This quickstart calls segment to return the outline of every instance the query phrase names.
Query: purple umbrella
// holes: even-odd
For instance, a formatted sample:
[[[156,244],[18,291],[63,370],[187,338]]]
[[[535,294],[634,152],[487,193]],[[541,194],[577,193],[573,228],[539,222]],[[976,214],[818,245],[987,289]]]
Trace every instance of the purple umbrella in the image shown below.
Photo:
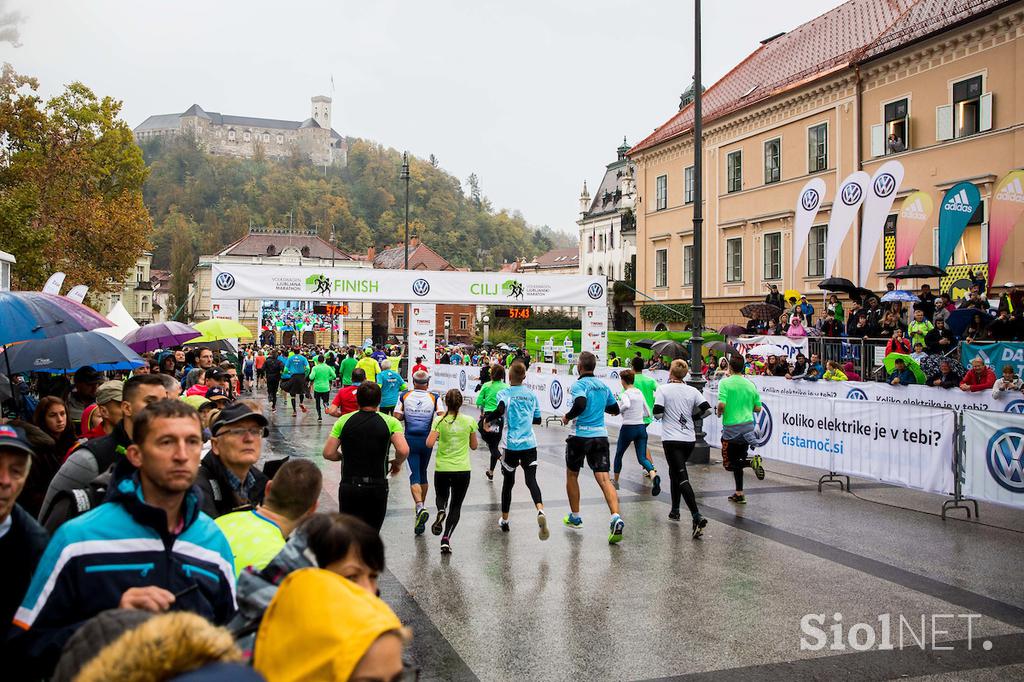
[[[136,352],[141,353],[180,345],[187,341],[200,337],[201,333],[190,326],[176,321],[148,324],[130,333],[123,339],[123,343]]]
[[[30,291],[0,291],[0,346],[27,340],[52,338],[72,333],[114,326],[112,322],[87,306],[62,296]]]

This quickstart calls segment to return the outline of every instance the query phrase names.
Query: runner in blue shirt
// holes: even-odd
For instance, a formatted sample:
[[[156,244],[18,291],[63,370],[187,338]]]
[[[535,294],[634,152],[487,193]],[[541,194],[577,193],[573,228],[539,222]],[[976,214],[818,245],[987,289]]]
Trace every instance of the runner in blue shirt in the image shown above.
[[[584,459],[594,473],[595,479],[601,488],[611,513],[609,543],[615,544],[621,541],[625,523],[620,516],[617,495],[609,477],[610,461],[608,434],[604,416],[606,412],[614,415],[619,413],[619,408],[609,388],[593,375],[598,361],[593,353],[585,351],[579,355],[577,367],[578,380],[571,385],[570,394],[573,400],[570,410],[562,419],[564,425],[575,419],[574,433],[566,440],[567,492],[571,512],[562,520],[569,528],[581,528],[583,522],[579,514],[580,506],[580,492],[578,478]]]
[[[503,478],[500,527],[503,532],[509,532],[508,519],[517,466],[522,466],[526,483],[538,513],[539,536],[542,541],[548,539],[549,533],[540,490],[536,480],[537,462],[537,442],[532,425],[541,423],[541,414],[537,398],[530,390],[522,386],[526,376],[526,365],[518,361],[510,367],[509,376],[510,386],[497,393],[498,404],[495,410],[485,415],[485,419],[490,422],[505,415],[505,427],[501,443],[504,448],[504,457],[501,461]]]
[[[295,353],[289,357],[285,365],[285,370],[290,376],[286,381],[286,392],[291,395],[293,411],[293,417],[296,413],[296,398],[298,398],[298,406],[305,414],[308,409],[302,404],[306,394],[307,382],[307,376],[310,366],[306,357],[300,353]]]
[[[436,393],[429,391],[429,375],[424,371],[413,372],[413,390],[402,393],[394,410],[394,417],[405,422],[405,435],[409,448],[410,489],[415,505],[415,515],[414,534],[419,535],[424,532],[430,514],[425,508],[425,500],[428,489],[427,470],[431,458],[432,448],[426,445],[434,417],[440,412],[438,405],[440,398]]]
[[[386,359],[380,363],[382,371],[376,376],[376,382],[381,386],[382,396],[379,411],[386,414],[392,414],[398,401],[400,392],[406,387],[405,383],[400,374],[392,370],[390,360]]]

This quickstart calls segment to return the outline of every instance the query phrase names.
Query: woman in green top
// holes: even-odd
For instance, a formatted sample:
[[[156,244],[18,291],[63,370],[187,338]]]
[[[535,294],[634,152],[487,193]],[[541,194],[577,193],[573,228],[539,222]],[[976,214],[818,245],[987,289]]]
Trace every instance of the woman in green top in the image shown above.
[[[497,395],[509,386],[505,382],[505,368],[498,363],[491,365],[490,372],[491,381],[483,384],[478,393],[475,404],[482,409],[479,424],[479,431],[490,452],[490,463],[486,475],[489,480],[493,481],[493,471],[500,458],[499,443],[500,445],[503,422],[501,418],[489,421],[483,418],[484,413],[491,412],[497,408]]]
[[[330,405],[330,398],[331,382],[338,377],[333,367],[325,363],[325,356],[321,354],[317,356],[315,364],[311,366],[308,375],[313,384],[313,390],[318,418],[318,422],[322,421],[322,414],[321,403],[325,409]]]
[[[434,480],[436,498],[437,516],[431,528],[433,535],[441,535],[441,553],[451,554],[450,538],[460,518],[462,505],[468,490],[471,474],[469,449],[476,450],[478,445],[476,430],[477,425],[471,416],[458,414],[464,400],[459,389],[450,389],[443,398],[448,411],[443,415],[434,418],[431,429],[426,441],[426,447],[431,448],[437,443]]]

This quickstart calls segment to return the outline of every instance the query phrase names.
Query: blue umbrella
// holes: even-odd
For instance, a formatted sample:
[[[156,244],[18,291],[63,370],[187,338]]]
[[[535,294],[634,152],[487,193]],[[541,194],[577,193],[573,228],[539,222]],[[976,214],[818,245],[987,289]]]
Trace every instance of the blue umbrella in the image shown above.
[[[66,297],[38,292],[12,291],[0,291],[0,345],[35,339],[53,338],[66,334],[114,326],[112,322],[90,308]]]
[[[34,340],[7,347],[4,360],[9,364],[9,373],[34,372],[72,371],[84,366],[90,366],[99,371],[135,368],[148,362],[120,341],[98,332],[87,332],[70,333],[55,338]]]
[[[903,290],[894,290],[886,293],[881,299],[882,302],[890,302],[894,301],[901,302],[919,302],[920,300],[916,295],[911,292]]]
[[[974,308],[964,308],[952,311],[946,321],[946,325],[954,335],[958,338],[962,337],[964,332],[971,322],[975,315],[980,315],[982,320],[982,327],[987,326],[994,318],[990,313]]]

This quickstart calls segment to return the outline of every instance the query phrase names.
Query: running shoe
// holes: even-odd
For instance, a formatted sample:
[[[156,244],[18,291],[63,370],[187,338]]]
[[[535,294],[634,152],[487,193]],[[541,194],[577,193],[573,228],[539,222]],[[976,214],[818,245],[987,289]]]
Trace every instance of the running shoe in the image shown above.
[[[508,521],[503,519],[499,519],[498,525],[502,532],[506,533],[510,532],[510,525]]]
[[[539,528],[539,539],[543,541],[547,540],[549,537],[549,532],[547,524],[546,515],[542,513],[538,513],[537,520]]]
[[[300,409],[304,414],[308,412],[308,410],[304,405],[300,404],[299,407]]]
[[[672,509],[668,515],[669,520],[679,520],[680,518],[680,511],[677,509]]]
[[[322,416],[319,416],[318,414],[318,419],[317,417],[318,422],[322,422],[323,420],[322,421]]]
[[[563,518],[563,522],[566,527],[577,529],[582,528],[583,524],[583,520],[582,517],[576,516],[574,517],[571,513]]]
[[[446,515],[446,511],[442,509],[438,511],[435,521],[431,527],[431,531],[433,535],[437,536],[441,535],[443,528],[443,523],[445,519]]]
[[[750,461],[751,467],[757,479],[762,481],[765,477],[765,473],[762,462],[762,459],[760,455],[754,455]]]
[[[728,500],[737,504],[746,504],[745,495],[739,495],[733,494],[728,497]]]
[[[415,535],[421,535],[424,531],[429,517],[429,513],[424,507],[416,514],[416,522],[414,528]]]
[[[707,524],[707,519],[702,516],[699,516],[693,520],[692,537],[696,539],[701,537]]]
[[[452,554],[452,549],[449,538],[443,537],[441,541],[440,549],[442,554]]]
[[[624,528],[624,522],[621,517],[617,517],[610,522],[610,532],[608,540],[610,544],[616,544],[621,542]]]
[[[655,474],[653,478],[652,496],[658,496],[661,491],[661,479],[660,475]]]
[[[493,476],[493,471],[489,470],[484,473],[489,481],[493,481],[494,475]]]

